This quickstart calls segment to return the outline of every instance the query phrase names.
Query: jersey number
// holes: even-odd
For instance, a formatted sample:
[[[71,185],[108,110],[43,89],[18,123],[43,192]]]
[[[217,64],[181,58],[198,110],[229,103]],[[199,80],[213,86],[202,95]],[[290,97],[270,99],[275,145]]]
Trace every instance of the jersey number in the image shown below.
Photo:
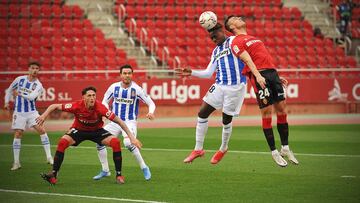
[[[213,85],[212,85],[209,90],[210,94],[211,93],[215,90],[215,86]]]
[[[268,88],[263,89],[265,90],[259,90],[258,94],[259,92],[259,97],[260,99],[264,99],[265,97],[269,97],[270,95]]]

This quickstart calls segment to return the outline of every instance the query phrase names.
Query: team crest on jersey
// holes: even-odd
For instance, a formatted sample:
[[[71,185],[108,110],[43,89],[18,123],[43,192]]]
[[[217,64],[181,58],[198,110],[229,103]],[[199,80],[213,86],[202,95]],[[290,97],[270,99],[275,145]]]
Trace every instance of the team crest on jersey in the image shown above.
[[[19,83],[19,86],[23,86],[24,82],[24,79],[21,79]]]
[[[35,82],[32,86],[32,90],[35,90],[37,86],[37,84]]]
[[[131,97],[135,97],[136,96],[136,92],[133,88],[131,91]]]
[[[69,104],[65,104],[64,108],[65,106],[65,109],[68,109],[72,107],[72,104],[70,102]]]
[[[266,105],[268,103],[267,99],[263,99],[263,103]]]

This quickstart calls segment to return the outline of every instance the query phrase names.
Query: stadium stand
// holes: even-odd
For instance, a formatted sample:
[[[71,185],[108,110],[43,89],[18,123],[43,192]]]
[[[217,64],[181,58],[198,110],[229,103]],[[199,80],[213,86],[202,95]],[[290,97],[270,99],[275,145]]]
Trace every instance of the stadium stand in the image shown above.
[[[131,63],[134,68],[138,68],[136,61],[130,58],[128,58],[125,51],[116,47],[113,41],[109,39],[105,39],[102,31],[94,27],[91,22],[87,19],[83,10],[78,6],[71,6],[65,5],[63,0],[16,0],[14,1],[0,0],[0,48],[1,64],[2,70],[9,71],[26,71],[28,62],[32,60],[40,61],[43,65],[42,70],[48,71],[85,70],[106,70],[118,68],[118,64]],[[66,78],[89,79],[89,75],[82,73],[72,75],[64,74],[51,74],[50,77],[45,77],[42,79],[62,79]],[[96,74],[95,78],[105,79],[108,75],[103,74]],[[4,79],[13,80],[15,76],[11,74],[7,74]]]
[[[345,56],[343,48],[335,45],[332,39],[314,37],[313,27],[308,21],[304,19],[300,10],[296,7],[290,8],[283,7],[281,0],[247,0],[240,3],[236,1],[191,1],[181,0],[164,2],[160,0],[147,1],[145,0],[129,1],[123,0],[116,0],[114,10],[115,14],[123,15],[119,17],[125,21],[125,27],[136,39],[143,39],[143,28],[145,28],[147,35],[146,39],[143,43],[149,50],[154,52],[158,60],[166,64],[170,69],[176,66],[174,61],[177,57],[180,61],[181,65],[186,65],[202,69],[207,65],[213,46],[213,42],[207,37],[208,33],[200,27],[197,21],[200,14],[206,10],[213,10],[218,16],[221,23],[223,20],[223,16],[227,14],[241,13],[246,18],[249,33],[260,38],[270,47],[270,51],[273,55],[280,68],[293,69],[301,69],[310,68],[314,69],[329,68],[357,68],[358,66],[353,56]],[[329,76],[320,72],[316,74],[303,73],[300,75],[307,77]],[[350,73],[344,73],[340,76],[347,77],[357,77]],[[164,58],[164,52],[168,52],[168,56]]]
[[[331,39],[314,37],[313,27],[303,16],[300,10],[295,7],[290,8],[284,7],[281,0],[245,0],[240,2],[233,0],[224,1],[204,0],[195,1],[185,0],[114,0],[113,12],[124,24],[126,31],[149,51],[153,52],[159,62],[165,64],[171,69],[178,65],[191,66],[195,68],[203,68],[207,65],[214,43],[209,39],[208,34],[198,23],[198,17],[204,10],[211,10],[218,14],[221,23],[225,14],[242,13],[246,19],[249,33],[259,37],[266,43],[280,69],[299,70],[310,68],[314,69],[341,68],[359,68],[354,56],[345,56],[343,48],[335,45]],[[86,13],[77,5],[66,5],[64,0],[0,0],[0,53],[2,70],[9,71],[25,71],[27,62],[31,60],[39,60],[43,65],[43,70],[58,71],[110,70],[124,63],[129,63],[139,69],[137,62],[133,58],[129,58],[124,50],[115,46],[113,40],[104,38],[104,33],[99,29],[94,27],[91,21],[86,18]],[[352,37],[358,37],[360,32],[359,27],[359,7],[353,10],[354,17],[352,23]],[[90,74],[76,73],[74,77],[67,74],[51,74],[50,79],[62,79],[67,78],[88,79]],[[331,75],[320,72],[315,74],[287,72],[288,76],[295,77],[304,76],[325,77]],[[341,77],[357,77],[351,73],[341,73]],[[96,74],[96,78],[108,78],[109,74]],[[13,79],[14,75],[8,74],[5,79]],[[336,5],[340,0],[333,0],[331,6]]]
[[[353,0],[352,2],[351,0],[352,6],[352,12],[351,21],[350,32],[350,36],[353,38],[360,38],[360,0]],[[338,22],[340,18],[338,11],[337,13],[336,9],[336,6],[343,2],[343,0],[331,0],[331,2],[330,6],[332,7],[333,11],[332,13],[335,14],[335,18]]]

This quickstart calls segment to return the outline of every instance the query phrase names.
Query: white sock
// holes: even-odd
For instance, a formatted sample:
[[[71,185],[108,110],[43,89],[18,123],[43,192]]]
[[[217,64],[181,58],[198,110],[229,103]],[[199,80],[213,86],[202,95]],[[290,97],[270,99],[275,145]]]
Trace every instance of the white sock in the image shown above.
[[[226,125],[223,124],[222,135],[222,143],[220,147],[220,151],[225,152],[228,148],[228,144],[231,136],[232,130],[232,123],[230,123]]]
[[[289,146],[287,145],[282,145],[282,149],[289,151],[290,151]]]
[[[203,145],[206,133],[207,133],[208,127],[208,120],[207,118],[205,119],[198,117],[198,119],[196,129],[196,141],[195,150],[201,150],[203,149]]]
[[[132,148],[132,152],[129,148],[129,152],[130,150],[134,156],[139,164],[140,168],[142,169],[147,167],[147,166],[144,161],[141,154],[139,149],[138,148],[134,146],[135,147],[130,147]]]
[[[50,143],[47,133],[40,135],[41,141],[44,148],[44,150],[46,154],[47,159],[48,159],[52,157],[51,154]]]
[[[109,166],[107,156],[107,151],[106,146],[102,145],[98,145],[97,143],[98,156],[102,167],[102,171],[109,172]]]
[[[14,137],[13,144],[13,149],[14,159],[14,163],[15,163],[19,164],[20,162],[19,158],[20,154],[21,144],[21,139],[15,138]]]

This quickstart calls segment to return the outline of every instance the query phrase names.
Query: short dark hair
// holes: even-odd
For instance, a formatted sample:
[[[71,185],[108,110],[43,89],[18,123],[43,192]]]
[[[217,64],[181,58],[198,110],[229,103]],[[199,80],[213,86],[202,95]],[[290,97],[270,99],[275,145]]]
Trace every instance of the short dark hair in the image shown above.
[[[213,32],[222,28],[223,26],[219,23],[217,23],[214,27],[208,30],[209,33]]]
[[[30,65],[35,65],[39,67],[41,67],[41,64],[37,61],[31,61],[28,63],[28,67],[32,66]]]
[[[228,23],[229,19],[233,17],[235,17],[235,15],[230,15],[226,17],[224,21],[225,29],[230,32],[231,32],[231,30],[227,23]]]
[[[88,92],[87,91],[91,90],[95,92],[96,94],[96,90],[97,91],[95,87],[91,86],[87,87],[82,90],[82,95],[84,95]]]
[[[122,73],[122,70],[128,68],[126,69],[131,69],[132,73],[133,71],[133,69],[131,65],[127,64],[126,64],[120,67],[120,73]]]

